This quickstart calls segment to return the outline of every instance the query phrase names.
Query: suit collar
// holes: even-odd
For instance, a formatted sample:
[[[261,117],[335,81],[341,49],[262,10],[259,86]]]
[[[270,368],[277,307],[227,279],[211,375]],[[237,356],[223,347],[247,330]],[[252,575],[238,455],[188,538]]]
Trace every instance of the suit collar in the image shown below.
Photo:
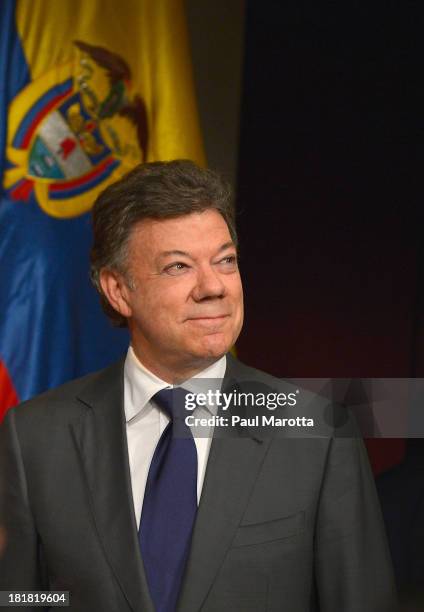
[[[272,391],[276,381],[269,375],[248,366],[236,359],[231,354],[227,354],[227,368],[223,382],[222,390],[228,394],[232,393],[266,393]],[[263,427],[252,425],[241,425],[237,427],[240,436],[247,437],[260,441],[266,441],[269,437]],[[254,405],[250,406],[239,406],[233,404],[230,408],[231,414],[236,414],[243,418],[253,416],[257,413]],[[234,434],[234,428],[217,432],[225,437],[228,434],[232,438]]]
[[[148,589],[138,541],[136,520],[133,507],[123,402],[123,375],[124,359],[99,373],[78,393],[78,399],[89,408],[78,423],[71,425],[72,430],[81,458],[90,494],[90,503],[96,528],[106,556],[131,609],[135,612],[154,612]]]

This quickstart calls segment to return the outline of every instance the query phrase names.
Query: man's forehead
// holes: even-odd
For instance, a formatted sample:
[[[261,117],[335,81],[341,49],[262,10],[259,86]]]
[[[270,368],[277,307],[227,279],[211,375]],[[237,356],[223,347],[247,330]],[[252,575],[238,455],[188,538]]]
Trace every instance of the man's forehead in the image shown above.
[[[199,213],[192,213],[176,217],[161,219],[146,218],[138,222],[133,228],[131,235],[131,242],[138,247],[143,245],[154,251],[156,255],[161,254],[179,254],[188,253],[193,249],[205,249],[220,250],[234,245],[226,222],[219,212],[212,210],[207,210]]]

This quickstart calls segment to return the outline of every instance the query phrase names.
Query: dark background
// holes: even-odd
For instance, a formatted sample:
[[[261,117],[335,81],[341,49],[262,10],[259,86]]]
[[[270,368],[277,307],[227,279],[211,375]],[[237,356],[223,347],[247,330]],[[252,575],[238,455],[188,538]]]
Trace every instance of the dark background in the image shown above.
[[[424,8],[421,2],[396,1],[322,2],[313,1],[250,2],[245,7],[245,57],[243,77],[238,178],[238,208],[241,243],[241,268],[244,281],[247,319],[238,347],[239,356],[249,364],[283,377],[424,377],[423,298],[423,191],[422,186],[424,119]],[[424,476],[422,440],[407,444],[402,464],[403,441],[368,441],[386,521],[399,584],[405,599],[424,588]]]
[[[422,182],[424,120],[423,71],[423,10],[419,4],[402,1],[396,2],[251,2],[247,4],[244,79],[242,103],[238,187],[238,202],[242,265],[246,294],[247,327],[239,343],[240,353],[251,363],[281,376],[410,376],[414,374],[418,261],[422,229]]]

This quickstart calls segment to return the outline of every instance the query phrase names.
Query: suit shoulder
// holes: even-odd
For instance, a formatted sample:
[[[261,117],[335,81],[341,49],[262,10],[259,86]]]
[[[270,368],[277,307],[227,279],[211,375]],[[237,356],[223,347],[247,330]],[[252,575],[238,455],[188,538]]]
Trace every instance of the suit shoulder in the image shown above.
[[[244,382],[259,383],[267,386],[271,388],[279,388],[284,381],[264,371],[252,367],[242,362],[230,355],[227,355],[227,370],[226,375],[229,379],[233,379]]]
[[[70,416],[76,412],[81,412],[82,403],[78,401],[78,396],[86,390],[119,377],[122,373],[124,360],[121,360],[108,367],[72,380],[23,402],[8,411],[18,422],[32,421],[33,417],[38,420],[44,417],[52,418],[54,416]]]

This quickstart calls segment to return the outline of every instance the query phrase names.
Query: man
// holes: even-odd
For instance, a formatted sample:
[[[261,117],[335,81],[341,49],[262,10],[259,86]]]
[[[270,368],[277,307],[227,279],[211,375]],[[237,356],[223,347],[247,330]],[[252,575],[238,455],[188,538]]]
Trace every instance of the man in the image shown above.
[[[240,364],[228,352],[236,341],[243,323],[243,292],[237,262],[237,241],[229,192],[217,175],[185,160],[141,165],[101,194],[93,209],[94,243],[92,254],[92,276],[106,311],[117,325],[128,325],[132,341],[125,361],[65,385],[9,411],[1,430],[0,483],[4,488],[0,518],[6,529],[6,547],[0,562],[0,590],[45,589],[70,591],[72,611],[91,612],[172,612],[261,612],[388,612],[394,601],[391,568],[375,490],[362,443],[355,434],[293,437],[248,425],[221,432],[213,426],[214,438],[195,437],[183,423],[184,436],[173,435],[182,420],[174,400],[198,379],[222,380],[222,389],[282,389],[280,381]],[[307,408],[318,418],[325,411],[319,399]],[[295,408],[286,405],[279,414],[292,415]],[[204,414],[213,414],[213,405],[202,408]]]

